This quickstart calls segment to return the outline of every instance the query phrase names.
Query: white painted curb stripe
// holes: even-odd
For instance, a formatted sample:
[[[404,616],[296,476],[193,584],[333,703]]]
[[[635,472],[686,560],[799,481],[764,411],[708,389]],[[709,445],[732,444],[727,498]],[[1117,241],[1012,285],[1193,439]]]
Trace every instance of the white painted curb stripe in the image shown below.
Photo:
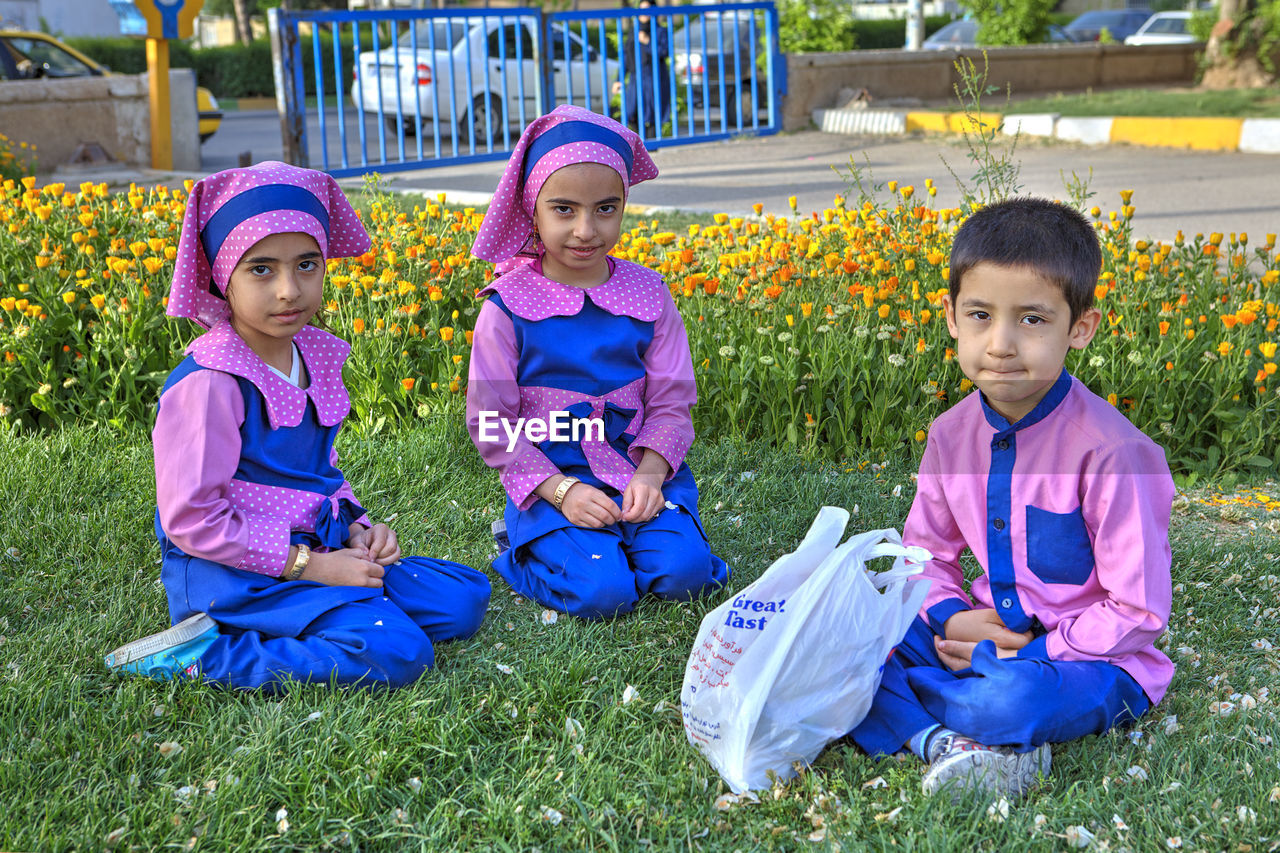
[[[1244,119],[1242,126],[1239,147],[1240,151],[1259,153],[1280,153],[1280,119]]]
[[[1010,136],[1014,135],[1051,137],[1055,135],[1055,124],[1060,116],[1056,114],[1011,114],[1004,117],[1001,128],[1002,134]]]
[[[882,110],[816,110],[813,114],[813,121],[823,132],[845,134],[900,134],[906,132],[906,114],[902,112]]]
[[[1111,140],[1112,117],[1100,118],[1060,117],[1056,124],[1056,134],[1057,138],[1081,142],[1088,144],[1106,144]]]

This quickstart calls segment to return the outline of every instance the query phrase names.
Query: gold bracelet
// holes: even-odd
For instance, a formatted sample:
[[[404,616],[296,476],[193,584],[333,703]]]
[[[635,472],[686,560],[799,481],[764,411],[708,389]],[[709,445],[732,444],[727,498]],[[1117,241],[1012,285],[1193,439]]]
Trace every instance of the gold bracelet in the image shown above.
[[[578,477],[566,476],[558,485],[553,493],[552,504],[557,511],[562,511],[562,504],[570,488],[581,481]]]
[[[298,580],[308,565],[311,554],[309,547],[304,544],[297,544],[298,552],[290,568],[285,572],[284,579],[288,581]]]

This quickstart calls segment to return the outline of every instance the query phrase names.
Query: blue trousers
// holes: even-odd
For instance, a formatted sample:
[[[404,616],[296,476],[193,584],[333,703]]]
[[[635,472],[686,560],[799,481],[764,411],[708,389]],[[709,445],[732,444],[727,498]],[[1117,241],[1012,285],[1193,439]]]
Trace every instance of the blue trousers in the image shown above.
[[[1050,661],[1027,658],[998,658],[992,641],[980,642],[974,650],[971,667],[953,672],[937,657],[930,626],[917,616],[904,639],[886,663],[882,682],[868,715],[849,735],[867,753],[879,757],[899,752],[911,736],[935,722],[988,745],[1005,745],[1025,753],[1046,742],[1066,742],[1134,721],[1150,708],[1149,700],[1135,680],[1119,667],[1105,662]]]
[[[413,682],[434,663],[433,643],[470,636],[479,628],[489,601],[490,585],[486,575],[461,564],[433,558],[409,557],[387,568],[383,588],[334,587],[307,581],[286,582],[178,553],[165,558],[162,573],[168,594],[171,617],[175,623],[197,612],[205,612],[218,623],[219,636],[202,655],[198,664],[202,680],[235,688],[273,690],[287,680],[396,688]]]
[[[494,567],[517,592],[550,608],[586,619],[606,618],[632,611],[639,598],[648,594],[671,600],[687,600],[727,582],[729,570],[724,561],[713,554],[696,521],[684,510],[668,508],[644,523],[621,522],[598,529],[567,527],[552,531],[503,553],[494,562]]]

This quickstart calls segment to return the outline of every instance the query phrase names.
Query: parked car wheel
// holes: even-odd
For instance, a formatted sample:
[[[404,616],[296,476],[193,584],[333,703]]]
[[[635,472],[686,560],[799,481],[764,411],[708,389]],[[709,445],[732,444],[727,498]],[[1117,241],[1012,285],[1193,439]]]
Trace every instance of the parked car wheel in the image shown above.
[[[474,134],[474,143],[477,149],[488,144],[490,133],[495,145],[501,144],[505,122],[502,98],[490,92],[487,103],[484,93],[473,98],[471,109],[465,119],[459,122],[460,141],[472,139],[470,134]]]

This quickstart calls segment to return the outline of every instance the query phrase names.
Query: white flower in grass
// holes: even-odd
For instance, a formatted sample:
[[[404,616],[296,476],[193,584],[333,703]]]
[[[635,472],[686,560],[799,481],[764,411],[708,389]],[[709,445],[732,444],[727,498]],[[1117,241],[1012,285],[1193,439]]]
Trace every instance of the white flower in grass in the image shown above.
[[[783,332],[778,334],[777,338],[779,342],[786,343],[792,340],[793,335],[789,332]]]
[[[639,693],[632,685],[627,684],[623,692],[621,702],[623,705],[628,704],[639,698]]]
[[[888,356],[888,360],[890,364],[897,367],[903,367],[906,363],[906,358],[898,353],[893,353]]]
[[[288,832],[290,825],[287,819],[288,811],[284,808],[280,808],[276,813],[275,818],[278,832],[282,835]]]
[[[1251,644],[1252,648],[1259,651],[1271,651],[1273,648],[1273,644],[1265,639],[1258,639]]]
[[[853,331],[854,335],[858,338],[867,338],[870,334],[870,329],[864,325],[856,326]]]
[[[175,789],[175,797],[182,803],[187,803],[193,798],[198,795],[198,789],[193,786],[188,785]]]
[[[561,824],[563,820],[563,814],[556,809],[546,806],[541,806],[540,811],[541,819],[553,826],[557,826]]]
[[[323,715],[321,711],[315,711],[308,715],[307,720],[312,722],[320,720]]]
[[[1064,837],[1069,846],[1077,848],[1085,848],[1091,846],[1094,842],[1094,836],[1087,828],[1082,825],[1074,825],[1069,827],[1065,830]]]
[[[395,808],[392,813],[392,819],[397,824],[404,824],[409,822],[407,813],[401,808]]]
[[[1210,704],[1209,713],[1212,715],[1225,717],[1231,715],[1235,710],[1235,704],[1229,701],[1219,701]]]
[[[509,675],[513,673],[513,668],[507,665],[503,664],[496,664],[496,667],[500,673]]]
[[[1172,836],[1166,838],[1166,846],[1172,849],[1178,849],[1182,847],[1182,840],[1180,836]]]
[[[414,793],[418,793],[422,787],[422,780],[418,777],[411,777],[407,784]]]
[[[1126,772],[1131,777],[1137,781],[1148,781],[1148,774],[1146,770],[1140,766],[1134,765],[1128,768]]]
[[[1033,819],[1032,828],[1033,832],[1037,832],[1044,828],[1048,821],[1047,817],[1043,814],[1037,814]]]
[[[1005,797],[1000,797],[997,801],[990,804],[987,809],[987,814],[988,818],[997,823],[1002,823],[1008,818],[1010,805],[1008,801]]]
[[[1241,710],[1252,710],[1256,708],[1258,703],[1256,698],[1249,694],[1244,694],[1239,701]]]
[[[712,805],[714,809],[722,812],[730,810],[739,801],[737,795],[730,793],[718,796]]]
[[[572,741],[580,741],[584,734],[584,728],[581,722],[571,717],[567,717],[565,725],[566,733]]]
[[[1117,831],[1127,831],[1129,828],[1126,822],[1117,814],[1113,814],[1112,819],[1113,825]]]
[[[554,625],[558,620],[558,614],[556,611],[549,609],[544,609],[541,614],[540,619],[542,625]]]
[[[902,492],[902,488],[901,484],[894,486],[891,492],[892,497],[896,498],[900,497]]]
[[[1105,365],[1106,361],[1105,357],[1098,355],[1100,356],[1095,356],[1089,359],[1089,366],[1096,369]]]
[[[1240,823],[1251,823],[1256,822],[1256,812],[1251,808],[1243,805],[1238,807],[1237,812],[1237,818]]]
[[[759,364],[766,366],[771,366],[775,363],[775,359],[773,357],[766,355],[759,357]]]

